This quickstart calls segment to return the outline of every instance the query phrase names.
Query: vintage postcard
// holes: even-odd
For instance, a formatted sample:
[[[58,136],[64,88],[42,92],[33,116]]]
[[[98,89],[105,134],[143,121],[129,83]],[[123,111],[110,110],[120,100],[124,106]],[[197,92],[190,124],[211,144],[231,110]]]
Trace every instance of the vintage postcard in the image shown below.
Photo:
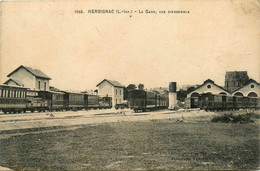
[[[260,71],[260,0],[208,0],[146,0],[107,0],[103,1],[93,0],[1,0],[0,5],[0,170],[194,170],[260,170],[259,161]]]

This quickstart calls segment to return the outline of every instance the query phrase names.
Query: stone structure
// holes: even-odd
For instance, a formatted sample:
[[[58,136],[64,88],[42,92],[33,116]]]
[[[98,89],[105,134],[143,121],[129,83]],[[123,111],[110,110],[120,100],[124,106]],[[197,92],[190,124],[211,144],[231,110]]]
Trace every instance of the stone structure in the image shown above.
[[[230,92],[232,92],[237,89],[244,85],[245,82],[249,80],[249,78],[247,72],[248,71],[229,71],[231,72],[226,72],[225,79],[225,89]]]
[[[187,94],[187,98],[192,97],[197,97],[200,95],[198,94],[206,93],[219,94],[232,95],[222,87],[216,84],[211,79],[207,79],[209,80],[204,81],[204,83],[196,88],[196,89],[191,92]]]
[[[102,97],[112,97],[112,106],[114,107],[118,104],[122,104],[123,102],[124,86],[121,84],[119,82],[106,79],[105,79],[98,84],[97,83],[98,91],[98,95]]]
[[[49,81],[51,78],[49,77],[40,70],[39,69],[35,69],[21,65],[21,66],[16,69],[8,75],[6,76],[10,78],[3,84],[14,86],[18,86],[28,88],[32,90],[49,90]]]

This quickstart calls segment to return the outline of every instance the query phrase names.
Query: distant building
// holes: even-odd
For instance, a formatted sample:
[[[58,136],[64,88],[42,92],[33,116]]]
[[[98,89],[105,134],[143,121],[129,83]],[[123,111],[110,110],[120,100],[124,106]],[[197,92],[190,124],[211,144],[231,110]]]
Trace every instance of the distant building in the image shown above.
[[[106,79],[105,79],[98,84],[97,83],[98,91],[98,95],[100,95],[102,97],[112,97],[112,104],[113,108],[116,104],[120,104],[123,103],[124,86],[121,84],[119,82]]]
[[[260,84],[255,81],[256,80],[250,79],[243,84],[243,85],[232,92],[232,95],[239,96],[244,96],[255,97],[259,97],[260,95]]]
[[[187,98],[192,97],[198,97],[200,93],[201,94],[206,93],[218,94],[222,94],[229,95],[231,94],[222,87],[216,84],[211,79],[207,79],[209,80],[204,81],[204,83],[196,88],[191,92],[187,94]]]
[[[169,88],[167,87],[160,87],[156,88],[153,88],[149,90],[151,91],[155,91],[161,94],[164,94],[169,92]]]
[[[61,90],[52,86],[49,86],[49,90],[52,91],[56,91],[57,92],[61,91]]]
[[[21,66],[16,69],[8,75],[6,76],[10,78],[3,84],[10,85],[18,86],[28,88],[32,90],[49,90],[49,81],[51,78],[49,77],[40,70],[39,69],[35,69],[21,65]]]
[[[225,79],[225,89],[230,92],[232,92],[237,89],[241,87],[245,82],[249,80],[249,78],[247,72],[248,71],[229,71],[231,72],[226,72]]]

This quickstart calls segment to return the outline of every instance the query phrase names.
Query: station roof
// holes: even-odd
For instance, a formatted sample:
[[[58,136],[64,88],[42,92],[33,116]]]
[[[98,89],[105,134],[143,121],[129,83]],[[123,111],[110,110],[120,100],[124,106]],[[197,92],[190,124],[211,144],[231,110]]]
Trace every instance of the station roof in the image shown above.
[[[97,87],[102,83],[105,81],[106,81],[115,87],[122,87],[122,88],[126,87],[117,81],[105,79],[102,81],[98,84],[97,83]]]
[[[11,78],[9,79],[5,82],[2,84],[6,84],[10,81],[11,81],[15,82],[18,86],[22,86],[23,84],[18,80]]]
[[[251,83],[256,83],[254,84],[260,85],[260,84],[253,79],[250,79],[246,81],[242,86],[238,88],[231,92],[233,93],[241,89]]]
[[[13,74],[13,73],[17,71],[21,68],[24,68],[25,69],[32,74],[37,77],[48,79],[52,79],[40,70],[38,69],[33,69],[33,68],[21,65],[22,66],[20,66],[12,72],[6,76],[9,77]]]

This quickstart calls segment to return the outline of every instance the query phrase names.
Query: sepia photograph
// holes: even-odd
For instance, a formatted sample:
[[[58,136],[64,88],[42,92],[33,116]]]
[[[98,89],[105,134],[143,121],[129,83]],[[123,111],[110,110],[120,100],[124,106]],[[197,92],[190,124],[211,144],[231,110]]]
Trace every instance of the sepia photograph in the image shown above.
[[[0,0],[0,171],[17,170],[39,170],[43,171],[56,170],[260,170],[260,0],[146,0],[103,0]]]

